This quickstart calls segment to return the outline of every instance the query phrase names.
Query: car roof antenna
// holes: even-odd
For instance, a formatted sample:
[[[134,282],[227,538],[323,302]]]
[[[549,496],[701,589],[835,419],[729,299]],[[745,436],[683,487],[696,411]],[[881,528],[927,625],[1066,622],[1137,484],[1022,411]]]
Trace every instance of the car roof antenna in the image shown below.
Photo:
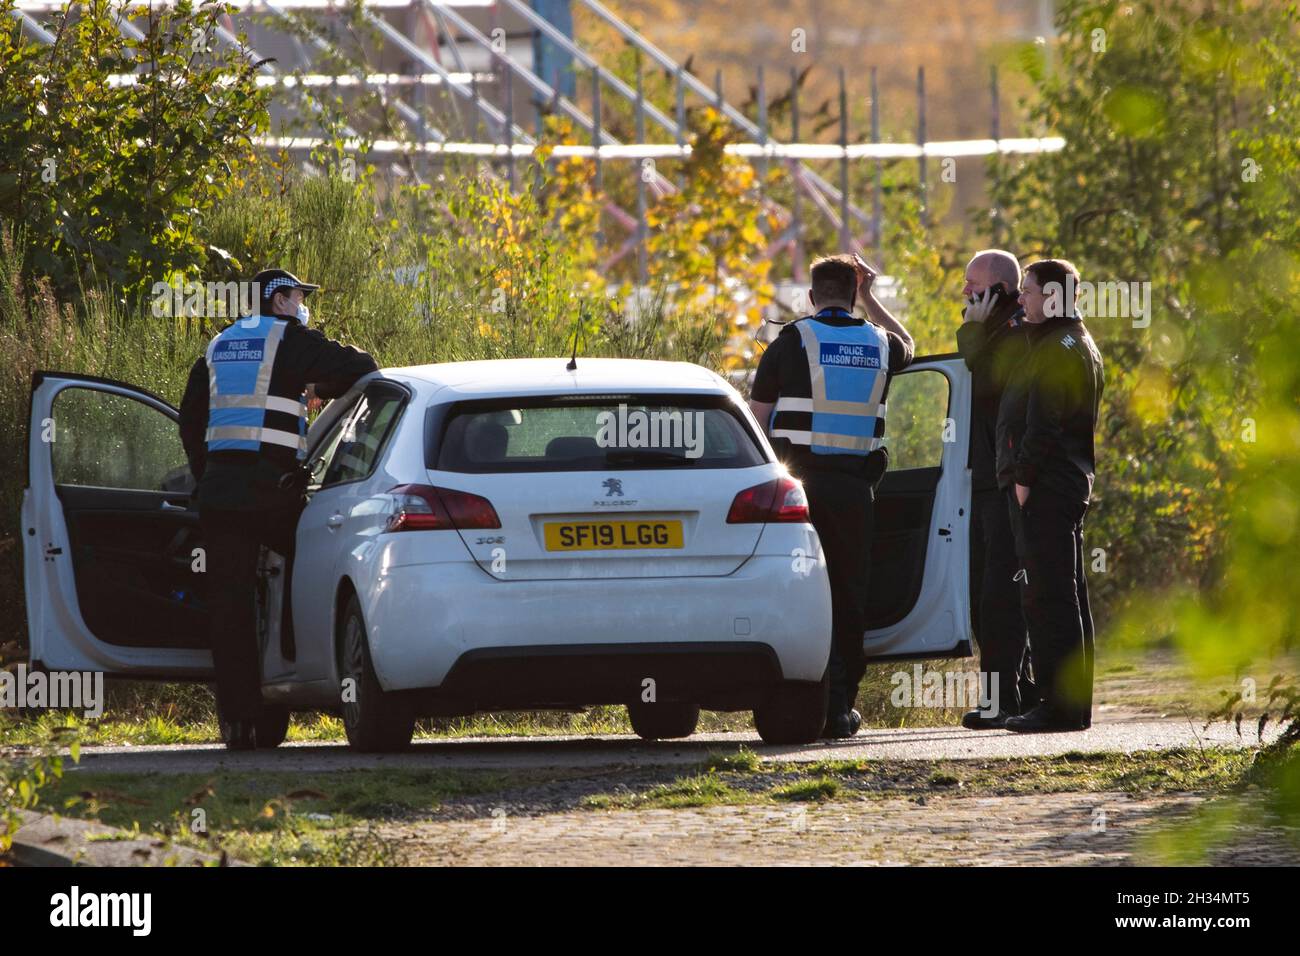
[[[576,359],[578,350],[579,336],[583,330],[584,322],[585,306],[580,306],[578,314],[575,321],[575,325],[573,337],[573,347],[571,359],[566,366],[566,371],[576,371],[577,367]]]

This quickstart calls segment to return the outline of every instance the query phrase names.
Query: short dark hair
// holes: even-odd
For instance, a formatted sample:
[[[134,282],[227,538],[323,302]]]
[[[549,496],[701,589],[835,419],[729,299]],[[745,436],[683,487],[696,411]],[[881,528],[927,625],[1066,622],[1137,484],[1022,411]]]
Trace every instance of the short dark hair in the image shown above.
[[[811,288],[813,297],[817,303],[839,300],[848,302],[854,299],[858,285],[857,272],[849,255],[836,255],[817,258],[811,265]]]
[[[1078,270],[1070,261],[1062,259],[1045,259],[1034,262],[1025,268],[1026,275],[1033,275],[1041,288],[1046,289],[1050,283],[1054,282],[1058,284],[1064,294],[1067,290],[1077,292],[1080,276]]]

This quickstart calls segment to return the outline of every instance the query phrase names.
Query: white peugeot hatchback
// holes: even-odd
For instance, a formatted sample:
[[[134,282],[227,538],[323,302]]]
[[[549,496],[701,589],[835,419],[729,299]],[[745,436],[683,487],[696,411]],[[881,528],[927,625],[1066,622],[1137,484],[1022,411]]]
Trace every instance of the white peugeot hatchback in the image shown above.
[[[405,747],[418,717],[624,703],[637,733],[648,739],[689,736],[702,709],[751,711],[764,742],[790,744],[815,741],[824,721],[831,620],[825,562],[799,485],[786,474],[737,391],[711,371],[685,363],[579,358],[575,368],[561,358],[456,363],[380,370],[328,406],[309,430],[309,500],[299,521],[286,614],[281,556],[264,552],[258,595],[265,718],[258,727],[259,745],[282,741],[291,711],[340,712],[352,746],[370,751]],[[201,536],[172,406],[124,382],[41,371],[33,377],[27,487],[23,503],[26,590],[33,665],[50,669],[99,671],[132,678],[210,680]],[[958,358],[921,359],[894,380],[890,397],[891,467],[878,492],[867,653],[876,659],[969,653],[967,427],[970,379]]]

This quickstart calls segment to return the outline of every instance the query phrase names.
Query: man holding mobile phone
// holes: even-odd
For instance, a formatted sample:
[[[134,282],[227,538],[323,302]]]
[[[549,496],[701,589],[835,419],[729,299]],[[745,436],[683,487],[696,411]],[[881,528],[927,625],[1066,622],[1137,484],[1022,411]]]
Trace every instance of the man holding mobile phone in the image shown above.
[[[1037,704],[1038,694],[1032,679],[1026,627],[1016,575],[1019,568],[1011,523],[1004,495],[999,491],[996,470],[996,425],[1001,396],[1014,370],[1028,359],[1028,342],[1019,319],[1023,312],[1018,303],[1021,269],[1016,256],[1004,250],[992,249],[976,251],[965,271],[963,322],[957,332],[957,347],[972,375],[972,415],[969,460],[972,473],[972,501],[971,550],[973,623],[992,708],[987,712],[975,710],[963,715],[962,725],[969,729],[1002,728],[1005,718],[1023,713]]]

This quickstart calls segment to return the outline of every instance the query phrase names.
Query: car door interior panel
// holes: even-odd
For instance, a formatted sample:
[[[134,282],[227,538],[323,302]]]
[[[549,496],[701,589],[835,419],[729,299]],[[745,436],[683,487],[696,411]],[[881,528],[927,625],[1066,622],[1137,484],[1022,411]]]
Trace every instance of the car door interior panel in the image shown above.
[[[888,627],[903,620],[916,603],[924,580],[925,562],[935,496],[942,470],[935,467],[886,473],[877,490],[874,512],[874,532],[872,541],[866,621],[868,630]]]
[[[195,570],[202,568],[202,540],[196,512],[189,510],[188,496],[172,493],[62,485],[55,488],[63,509],[71,547],[78,602],[87,627],[102,642],[120,646],[206,648],[208,644],[204,599],[205,575]]]

